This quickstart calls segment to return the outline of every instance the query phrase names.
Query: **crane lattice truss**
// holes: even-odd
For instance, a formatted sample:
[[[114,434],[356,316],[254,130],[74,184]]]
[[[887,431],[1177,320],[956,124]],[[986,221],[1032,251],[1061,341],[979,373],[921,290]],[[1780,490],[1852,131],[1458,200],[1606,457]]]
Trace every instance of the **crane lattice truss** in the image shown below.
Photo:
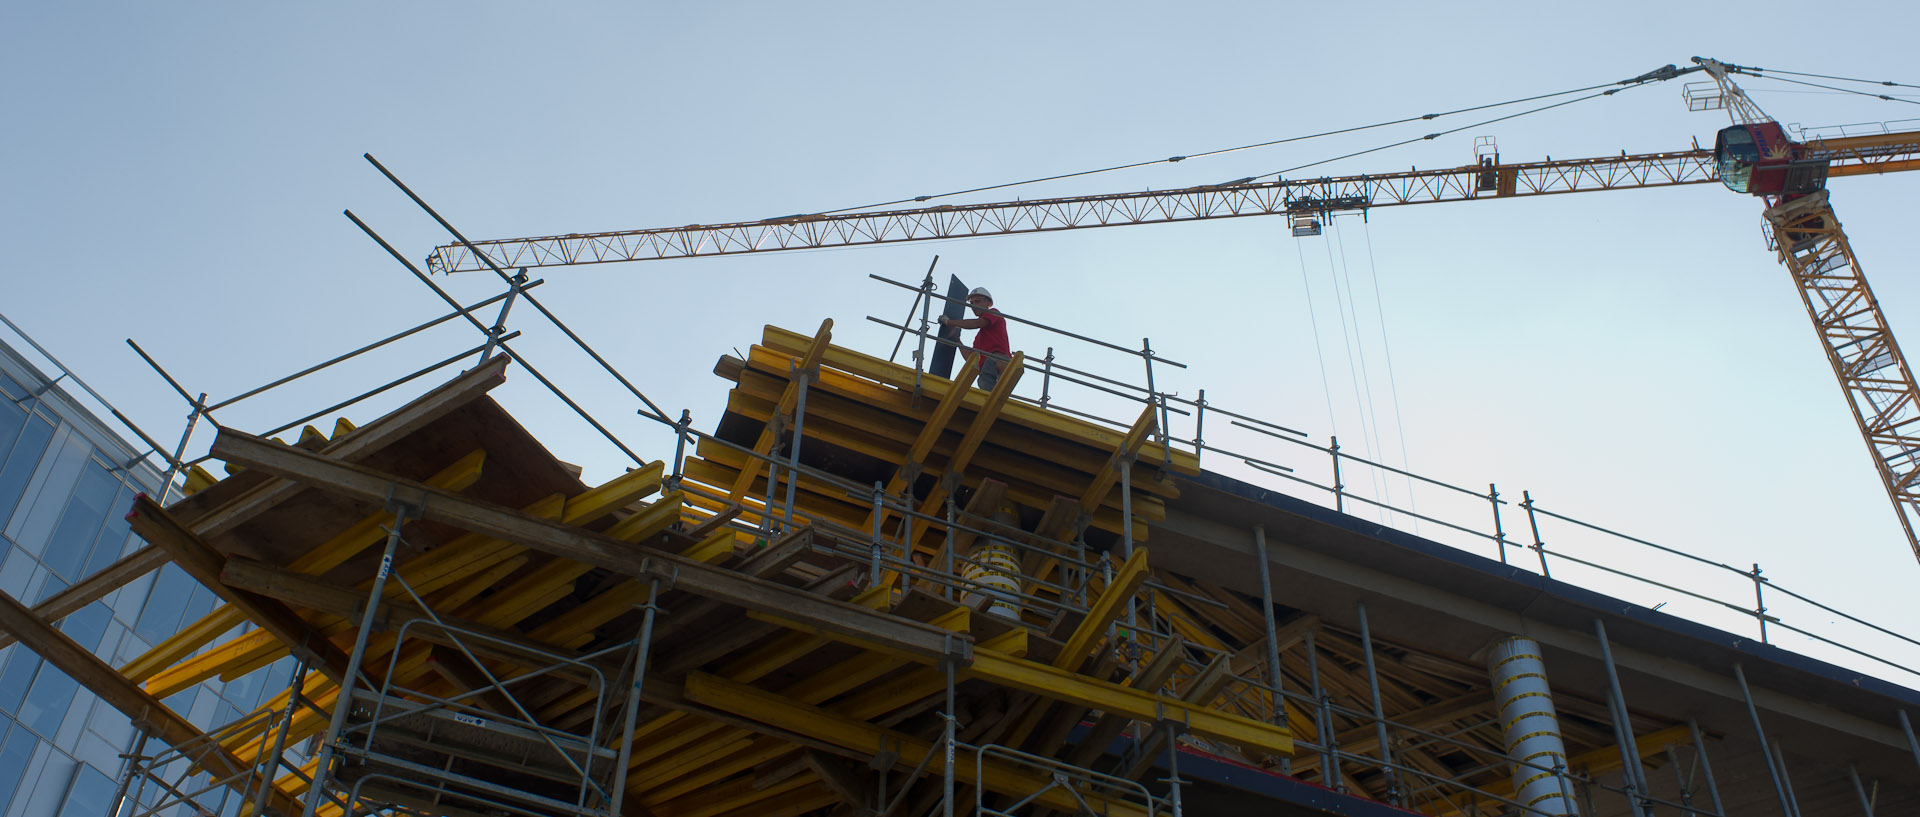
[[[760,221],[473,242],[501,268],[540,267],[779,251],[1263,215],[1301,213],[1516,196],[1703,183],[1715,180],[1710,150],[1689,151],[1396,173],[1195,187],[1173,190],[769,219]],[[488,266],[463,244],[438,247],[428,265],[442,272],[484,270]]]
[[[1828,201],[1824,190],[1814,195],[1772,208],[1766,213],[1784,265],[1789,269],[1824,345],[1824,349],[1872,455],[1873,462],[1894,504],[1916,557],[1920,559],[1920,544],[1915,544],[1915,522],[1920,516],[1920,425],[1920,389]]]

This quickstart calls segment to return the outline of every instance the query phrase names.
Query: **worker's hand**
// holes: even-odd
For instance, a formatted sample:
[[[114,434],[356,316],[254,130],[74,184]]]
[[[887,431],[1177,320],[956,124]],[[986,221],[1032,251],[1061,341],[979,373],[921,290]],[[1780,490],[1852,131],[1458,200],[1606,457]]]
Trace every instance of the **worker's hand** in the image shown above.
[[[948,325],[950,321],[948,317],[942,314],[939,318],[939,323],[943,326]]]

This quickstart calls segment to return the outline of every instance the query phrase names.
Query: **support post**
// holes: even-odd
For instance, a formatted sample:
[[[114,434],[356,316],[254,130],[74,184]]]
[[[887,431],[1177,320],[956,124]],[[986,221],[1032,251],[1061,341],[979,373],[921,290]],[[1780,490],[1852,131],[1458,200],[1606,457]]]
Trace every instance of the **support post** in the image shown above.
[[[1689,717],[1688,722],[1693,741],[1696,757],[1702,769],[1706,786],[1716,815],[1724,817],[1726,813],[1717,789],[1717,785],[1706,750],[1704,738],[1696,719]]]
[[[1166,733],[1165,741],[1168,758],[1169,775],[1167,780],[1172,817],[1183,817],[1182,796],[1182,780],[1179,773],[1178,748],[1179,723],[1172,720],[1162,720]]]
[[[272,751],[256,762],[256,769],[264,768],[263,777],[253,803],[252,815],[263,815],[267,813],[268,798],[273,789],[285,747],[286,741],[302,699],[299,693],[304,688],[307,672],[305,661],[298,661],[289,681],[289,701],[280,721]]]
[[[916,299],[919,303],[921,310],[921,317],[918,335],[918,345],[914,354],[915,366],[915,386],[914,393],[917,397],[921,392],[922,382],[927,362],[925,356],[928,333],[931,326],[930,313],[931,303],[934,298],[934,283],[933,272],[939,260],[939,256],[935,255],[924,278],[920,292]]]
[[[1741,665],[1737,662],[1734,666],[1734,673],[1755,730],[1757,742],[1762,749],[1762,753],[1766,760],[1768,770],[1784,814],[1790,817],[1795,817],[1796,813],[1793,809],[1779,769],[1768,749],[1769,744],[1762,725]]]
[[[1874,817],[1874,812],[1872,806],[1872,801],[1859,775],[1855,763],[1849,762],[1848,767],[1849,776],[1854,787],[1865,817]]]
[[[1759,628],[1762,643],[1770,643],[1767,628],[1767,619],[1762,587],[1764,583],[1761,569],[1757,563],[1752,563],[1752,570],[1750,575],[1754,583],[1756,605],[1754,612]]]
[[[1908,744],[1909,748],[1915,759],[1916,765],[1920,767],[1920,740],[1916,739],[1915,731],[1905,710],[1896,710],[1897,716]]]
[[[676,433],[676,448],[670,477],[666,488],[668,492],[679,490],[682,478],[683,463],[688,431],[691,423],[690,409],[683,409],[680,419],[675,425]]]
[[[956,775],[957,705],[955,690],[955,680],[956,660],[950,648],[948,655],[942,659],[945,694],[944,732],[943,741],[945,760],[943,784],[943,817],[953,817]]]
[[[812,370],[799,370],[790,363],[790,370],[797,386],[797,396],[791,440],[789,447],[789,462],[787,488],[784,506],[784,519],[783,530],[792,530],[794,526],[794,506],[800,469],[800,458],[808,388],[812,375]]]
[[[1387,785],[1389,802],[1400,807],[1402,800],[1396,773],[1393,765],[1391,748],[1382,703],[1369,622],[1364,602],[1355,602],[1371,699],[1371,709],[1382,766],[1383,777]]]
[[[1784,753],[1778,738],[1770,738],[1770,749],[1775,766],[1779,770],[1780,778],[1786,792],[1788,804],[1794,817],[1798,817],[1800,813],[1798,809],[1797,799],[1785,761]]]
[[[1595,630],[1606,671],[1609,691],[1609,701],[1616,737],[1621,755],[1626,764],[1626,777],[1629,789],[1628,796],[1636,808],[1648,817],[1652,817],[1652,803],[1647,797],[1648,786],[1628,710],[1618,677],[1617,669],[1603,622],[1596,618],[1594,622]]]
[[[870,554],[870,586],[878,586],[881,576],[881,555],[882,545],[881,532],[884,495],[884,484],[877,480],[873,485],[873,503]]]
[[[205,412],[207,393],[201,392],[194,402],[186,426],[170,460],[169,468],[161,482],[160,489],[163,504],[171,500],[170,494],[172,490],[173,479],[183,471],[181,459],[200,418]]]
[[[349,654],[347,666],[340,680],[331,721],[321,745],[312,783],[302,817],[314,817],[320,803],[325,797],[325,785],[335,753],[335,748],[352,707],[351,697],[359,675],[372,628],[380,606],[404,525],[408,519],[419,515],[419,510],[413,506],[390,501],[389,508],[395,517],[357,630],[353,649]]]
[[[1204,451],[1203,428],[1204,416],[1207,404],[1204,389],[1199,389],[1196,402],[1195,421],[1195,436],[1194,440],[1195,460],[1196,467],[1199,466]]]
[[[124,756],[128,761],[127,767],[117,786],[108,817],[117,817],[121,812],[134,776],[140,773],[144,759],[144,750],[149,736],[146,731],[136,726],[139,732],[138,740],[132,753]],[[257,805],[254,814],[262,814]]]
[[[1263,525],[1255,525],[1254,532],[1263,605],[1262,616],[1264,624],[1269,680],[1273,704],[1273,723],[1283,726],[1287,725],[1283,682],[1274,615],[1274,604],[1267,544]],[[1282,758],[1282,773],[1291,774],[1290,758]]]
[[[1132,511],[1132,496],[1130,476],[1134,459],[1132,453],[1119,458],[1116,467],[1119,472],[1119,480],[1122,493],[1122,554],[1123,562],[1132,557],[1134,549],[1132,535],[1133,522]],[[1132,637],[1137,637],[1137,612],[1133,599],[1128,599],[1127,604],[1127,623]]]
[[[623,802],[626,790],[626,776],[631,764],[632,740],[640,707],[654,624],[658,613],[658,601],[661,579],[655,576],[649,583],[649,592],[644,611],[640,636],[635,648],[636,654],[633,673],[624,712],[624,728],[620,735],[621,747],[612,783],[612,800],[609,813],[615,815],[623,814]]]
[[[1322,751],[1322,785],[1339,792],[1345,793],[1344,779],[1340,773],[1337,756],[1337,745],[1333,727],[1330,700],[1323,690],[1318,669],[1317,652],[1314,633],[1310,630],[1304,634],[1304,646],[1307,654],[1310,684],[1316,705],[1316,726]]]

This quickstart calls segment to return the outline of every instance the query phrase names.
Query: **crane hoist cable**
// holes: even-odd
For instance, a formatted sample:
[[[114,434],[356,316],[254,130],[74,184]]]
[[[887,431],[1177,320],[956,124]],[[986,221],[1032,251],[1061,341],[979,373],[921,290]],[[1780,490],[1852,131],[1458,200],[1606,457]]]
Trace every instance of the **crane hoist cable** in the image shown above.
[[[1249,144],[1073,172],[982,186],[948,192],[782,217],[787,218],[836,214],[929,201],[937,199],[1163,164],[1171,164],[1193,159],[1405,124],[1603,89],[1609,90],[1573,101],[1579,101],[1612,94],[1624,88],[1670,78],[1674,67],[1670,65],[1635,78],[1426,114]],[[1414,142],[1432,139],[1464,129],[1501,121],[1567,104],[1559,103],[1519,114],[1495,119],[1351,155],[1359,155]]]

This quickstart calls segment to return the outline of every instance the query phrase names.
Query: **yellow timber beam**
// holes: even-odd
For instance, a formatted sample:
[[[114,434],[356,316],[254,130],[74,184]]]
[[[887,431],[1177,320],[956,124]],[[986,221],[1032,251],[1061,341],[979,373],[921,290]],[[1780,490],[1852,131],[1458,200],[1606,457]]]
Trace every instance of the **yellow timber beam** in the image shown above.
[[[830,344],[833,321],[828,319],[823,321],[819,330],[801,358],[794,363],[801,376],[808,376],[817,369]],[[762,460],[757,456],[752,458],[736,480],[730,493],[730,498],[737,502],[743,497],[762,467]],[[771,452],[777,436],[775,426],[770,423],[761,433],[754,449],[756,455],[765,455]],[[790,382],[778,406],[778,415],[787,415],[794,411],[798,398],[798,382]]]
[[[1087,615],[1076,628],[1053,663],[1054,668],[1071,671],[1077,671],[1093,647],[1127,608],[1134,595],[1147,579],[1149,573],[1147,548],[1139,546],[1121,566],[1108,586],[1104,588],[1091,606]]]
[[[945,479],[940,481],[922,504],[921,514],[937,515],[948,491],[955,489],[985,439],[987,433],[999,418],[1024,370],[1024,353],[1016,352],[997,383],[975,415],[974,419],[945,468]]]
[[[800,703],[789,698],[706,674],[689,674],[685,684],[686,699],[706,706],[730,712],[781,730],[808,735],[831,744],[862,760],[891,751],[897,766],[912,769],[937,748],[930,743],[905,734]],[[1073,794],[1055,787],[1042,775],[1018,769],[1002,761],[989,760],[977,767],[973,758],[956,758],[955,777],[964,784],[982,785],[998,793],[1021,797],[1044,790],[1034,801],[1049,807],[1079,814],[1081,806]],[[1094,791],[1080,792],[1095,812],[1116,817],[1147,817],[1147,811],[1136,804],[1104,798]]]
[[[1133,460],[1157,424],[1155,406],[1148,403],[1140,416],[1114,448],[1106,465],[1099,470],[1080,503],[1083,512],[1090,513],[1103,504],[1119,478],[1121,468],[1131,468]]]
[[[1465,814],[1469,803],[1484,800],[1482,793],[1499,797],[1511,797],[1513,791],[1511,777],[1506,776],[1470,791],[1466,791],[1447,796],[1438,802],[1421,807],[1422,812],[1435,815]],[[1568,769],[1579,769],[1590,778],[1624,766],[1617,746],[1604,746],[1567,759]],[[1691,729],[1686,726],[1673,726],[1637,737],[1635,742],[1638,752],[1645,757],[1655,756],[1668,745],[1692,743]]]
[[[1292,753],[1291,731],[1280,726],[1220,712],[1174,698],[1110,683],[976,647],[973,663],[964,670],[966,677],[981,678],[1053,699],[1151,722],[1164,718],[1182,722],[1195,733],[1244,747],[1286,755]]]

